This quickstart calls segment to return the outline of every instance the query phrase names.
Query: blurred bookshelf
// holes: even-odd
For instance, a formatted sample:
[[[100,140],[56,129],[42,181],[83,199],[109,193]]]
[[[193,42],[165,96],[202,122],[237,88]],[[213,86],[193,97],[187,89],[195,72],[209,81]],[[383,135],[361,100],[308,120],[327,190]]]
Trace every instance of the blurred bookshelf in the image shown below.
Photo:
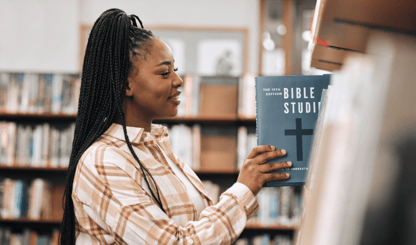
[[[412,230],[416,223],[414,218],[407,218],[412,209],[410,203],[415,203],[415,180],[407,173],[414,173],[414,167],[410,166],[409,155],[404,149],[413,149],[416,138],[416,111],[412,105],[416,104],[414,93],[416,89],[414,64],[416,60],[416,18],[413,14],[416,10],[416,4],[412,1],[394,0],[374,1],[336,1],[322,0],[317,2],[312,20],[311,38],[308,48],[311,53],[311,67],[332,72],[332,82],[321,127],[321,135],[313,140],[316,154],[310,161],[311,166],[307,182],[303,191],[303,216],[295,236],[295,244],[327,245],[336,244],[412,244],[416,242]]]

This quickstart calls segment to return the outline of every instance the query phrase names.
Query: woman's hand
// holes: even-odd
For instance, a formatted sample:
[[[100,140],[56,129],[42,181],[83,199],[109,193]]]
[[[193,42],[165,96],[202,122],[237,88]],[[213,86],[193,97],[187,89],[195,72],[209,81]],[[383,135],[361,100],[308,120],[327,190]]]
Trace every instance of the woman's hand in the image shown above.
[[[254,147],[244,162],[242,167],[241,167],[237,182],[241,183],[247,186],[253,193],[256,196],[265,182],[276,181],[288,179],[290,175],[286,173],[269,173],[272,171],[290,167],[292,166],[292,162],[275,162],[264,164],[267,161],[279,157],[286,155],[286,150],[275,150],[275,146],[265,145]]]

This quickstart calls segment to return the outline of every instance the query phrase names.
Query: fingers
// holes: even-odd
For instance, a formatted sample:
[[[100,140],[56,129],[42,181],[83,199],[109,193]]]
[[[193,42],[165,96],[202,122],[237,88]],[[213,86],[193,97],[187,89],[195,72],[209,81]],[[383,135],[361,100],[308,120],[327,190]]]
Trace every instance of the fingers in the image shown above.
[[[278,150],[275,150],[275,147],[270,145],[263,145],[255,147],[254,147],[247,157],[247,159],[252,159],[260,155],[261,155],[264,157],[259,160],[261,161],[265,159],[267,159],[261,163],[263,163],[268,160],[274,159],[275,158],[284,156],[286,154],[286,150],[282,149]],[[273,152],[270,154],[268,154],[268,152]]]
[[[269,182],[274,181],[285,180],[289,178],[290,176],[290,174],[286,173],[269,173],[267,174],[263,174],[263,178],[264,182]]]
[[[258,164],[262,164],[269,160],[271,160],[286,155],[286,150],[282,149],[283,150],[279,150],[264,152],[262,153],[257,155],[254,159],[253,157],[254,163]]]
[[[267,173],[276,170],[278,170],[291,167],[292,166],[292,162],[288,161],[284,162],[273,162],[261,165],[260,167],[260,171],[263,173]]]
[[[247,158],[250,159],[252,159],[257,156],[261,154],[266,152],[270,152],[275,150],[275,147],[270,145],[260,145],[262,146],[257,146],[252,149]]]

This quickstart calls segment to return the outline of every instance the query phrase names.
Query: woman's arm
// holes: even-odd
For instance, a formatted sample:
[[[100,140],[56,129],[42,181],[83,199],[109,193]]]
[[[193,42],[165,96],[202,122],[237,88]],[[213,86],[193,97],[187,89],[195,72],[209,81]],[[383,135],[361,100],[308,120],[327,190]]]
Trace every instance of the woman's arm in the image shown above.
[[[105,239],[108,243],[110,234],[119,243],[134,244],[231,244],[240,234],[244,228],[247,220],[258,211],[258,204],[251,190],[243,184],[237,183],[224,193],[217,205],[208,207],[202,212],[198,221],[190,221],[184,227],[179,226],[162,211],[153,199],[143,187],[141,172],[121,156],[124,152],[111,147],[96,147],[88,152],[81,160],[75,179],[73,194],[73,198],[78,221],[81,231],[91,234],[101,234],[93,231],[101,228],[109,234],[102,236],[95,239]],[[159,186],[170,183],[158,183]],[[136,175],[136,179],[131,177]]]

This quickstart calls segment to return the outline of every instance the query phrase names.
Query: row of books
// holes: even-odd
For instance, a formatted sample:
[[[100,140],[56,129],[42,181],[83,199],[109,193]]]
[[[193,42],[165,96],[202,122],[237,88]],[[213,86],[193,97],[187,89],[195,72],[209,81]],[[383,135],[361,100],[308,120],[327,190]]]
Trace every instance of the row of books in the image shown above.
[[[75,127],[75,123],[51,123],[34,124],[0,121],[0,166],[42,167],[67,167],[69,162],[73,138]],[[202,151],[206,152],[212,155],[216,154],[215,149],[209,148],[209,144],[216,143],[216,137],[225,139],[224,145],[232,141],[236,141],[235,136],[231,131],[232,137],[226,137],[230,130],[213,127],[202,127],[198,123],[191,126],[183,124],[175,124],[168,128],[172,149],[175,155],[195,170],[199,170],[203,168],[201,164]],[[256,136],[253,131],[246,135],[247,127],[240,127],[238,135],[238,167],[236,164],[237,159],[235,146],[230,147],[223,153],[231,157],[227,164],[228,168],[234,170],[239,167],[247,156],[249,151],[256,145]],[[216,161],[211,161],[208,154],[207,159],[202,161],[206,165],[212,165],[213,168]],[[215,138],[212,143],[209,138]]]
[[[58,245],[59,234],[59,230],[57,228],[53,229],[51,234],[39,233],[37,231],[29,229],[25,229],[20,232],[15,232],[9,227],[0,227],[0,244],[5,245]]]
[[[168,127],[169,135],[173,153],[177,156],[194,170],[209,171],[235,171],[237,167],[237,131],[236,127],[200,126],[202,125],[196,124],[190,126],[183,124],[179,124]]]
[[[243,237],[236,240],[235,245],[293,245],[294,243],[293,239],[288,235],[281,234],[275,235],[273,237],[269,234],[261,234],[263,235],[258,235],[251,237]]]
[[[46,74],[24,73],[0,73],[0,111],[12,113],[31,113],[76,114],[77,112],[81,81],[79,76],[64,74]],[[183,88],[180,97],[182,103],[178,106],[178,116],[217,115],[237,115],[253,118],[255,113],[254,76],[249,74],[241,77],[221,76],[205,76],[185,75],[183,78]]]
[[[301,194],[295,191],[295,186],[284,186],[282,187],[274,187],[262,188],[256,197],[259,204],[259,212],[247,222],[251,224],[259,224],[265,226],[276,225],[278,224],[284,226],[295,226],[299,225],[301,213]],[[203,183],[214,203],[217,203],[221,194],[221,188],[219,185],[208,180],[204,180]]]
[[[20,123],[0,121],[0,135],[1,139],[0,146],[0,166],[45,167],[68,167],[75,127],[75,123],[61,123],[51,124],[47,123],[39,124],[22,124]]]
[[[169,133],[169,137],[173,153],[180,159],[188,165],[195,170],[199,170],[201,166],[200,165],[201,139],[201,127],[198,123],[190,127],[184,124],[179,124],[177,125],[173,125],[168,129]]]
[[[32,124],[0,121],[0,166],[55,167],[66,167],[68,166],[75,127],[75,123],[54,123]],[[205,143],[202,133],[213,134],[218,134],[220,138],[224,132],[210,132],[211,128],[202,127],[198,123],[191,126],[183,124],[177,124],[169,127],[169,136],[171,143],[173,153],[195,170],[201,170],[201,155],[202,147]],[[257,145],[257,141],[254,127],[239,126],[237,140],[237,154],[234,148],[226,154],[231,155],[238,154],[238,156],[232,158],[232,162],[228,164],[234,169],[240,167],[251,150]]]
[[[257,146],[257,140],[256,131],[254,127],[241,126],[238,128],[237,143],[237,168],[239,169],[241,168],[244,161],[247,157],[253,148]]]
[[[247,222],[251,223],[265,225],[265,226],[278,224],[284,226],[295,226],[299,225],[301,214],[301,197],[300,193],[296,192],[294,186],[284,186],[280,187],[274,187],[262,188],[256,197],[259,204],[259,212]]]
[[[2,178],[0,181],[0,217],[4,219],[14,219],[27,218],[33,220],[46,219],[59,218],[61,212],[58,206],[63,194],[63,186],[54,186],[44,179],[36,178],[30,182],[20,179]],[[52,202],[58,199],[58,203],[54,203]]]
[[[78,76],[63,74],[45,74],[23,73],[0,73],[0,111],[12,113],[51,113],[58,114],[62,113],[67,114],[74,114],[77,112],[78,104],[78,100],[80,92],[80,80]]]

